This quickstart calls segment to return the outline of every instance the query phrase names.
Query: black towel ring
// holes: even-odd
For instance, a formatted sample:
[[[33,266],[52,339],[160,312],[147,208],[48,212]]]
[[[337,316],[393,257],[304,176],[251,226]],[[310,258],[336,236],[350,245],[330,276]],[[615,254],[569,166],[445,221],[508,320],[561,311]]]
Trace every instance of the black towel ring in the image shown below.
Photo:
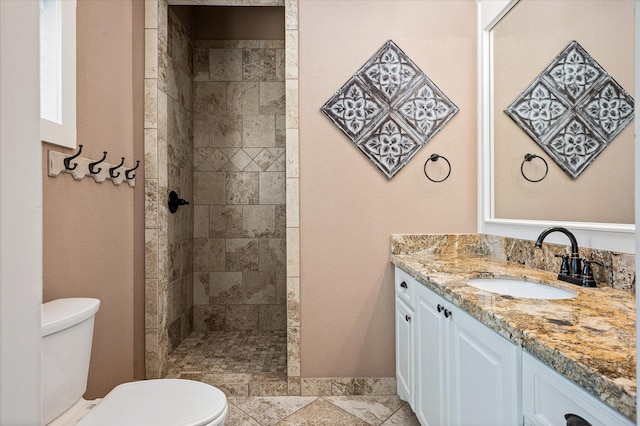
[[[520,166],[522,176],[528,181],[533,183],[542,181],[547,176],[548,172],[548,164],[545,159],[539,156],[539,155],[527,153],[528,154],[525,154],[523,162],[521,164],[521,168]],[[529,162],[533,160],[534,158],[538,158],[542,160],[545,166],[545,170],[544,174],[541,178],[536,180],[532,179],[531,179],[525,175],[524,170],[524,166],[525,162]]]
[[[436,154],[432,154],[426,161],[424,165],[424,173],[427,178],[431,181],[437,183],[443,182],[445,180],[450,176],[451,172],[451,164],[448,159],[440,155]],[[440,158],[442,158],[447,164],[449,169],[447,174],[443,179],[437,180],[434,179],[430,177],[427,171],[427,165],[429,161],[436,161]]]

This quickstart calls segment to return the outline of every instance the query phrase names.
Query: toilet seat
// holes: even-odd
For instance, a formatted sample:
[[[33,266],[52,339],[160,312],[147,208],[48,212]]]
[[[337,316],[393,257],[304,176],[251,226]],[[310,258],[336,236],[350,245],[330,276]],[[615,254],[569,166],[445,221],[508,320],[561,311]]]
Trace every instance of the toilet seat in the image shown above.
[[[111,426],[116,425],[139,426],[198,426],[222,424],[227,415],[227,406],[226,397],[222,391],[205,383],[181,379],[155,379],[121,384],[115,388],[82,419],[76,425],[81,426]]]

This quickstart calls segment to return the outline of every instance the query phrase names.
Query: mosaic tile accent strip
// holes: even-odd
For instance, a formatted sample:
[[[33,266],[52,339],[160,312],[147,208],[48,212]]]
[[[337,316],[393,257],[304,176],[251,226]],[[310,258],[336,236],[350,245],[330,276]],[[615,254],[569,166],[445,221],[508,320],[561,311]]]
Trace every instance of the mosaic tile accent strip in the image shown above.
[[[576,179],[632,120],[634,116],[634,100],[589,54],[577,41],[572,41],[554,60],[512,103],[505,111],[572,179]]]
[[[320,109],[390,180],[459,110],[457,107],[393,41],[389,40]]]

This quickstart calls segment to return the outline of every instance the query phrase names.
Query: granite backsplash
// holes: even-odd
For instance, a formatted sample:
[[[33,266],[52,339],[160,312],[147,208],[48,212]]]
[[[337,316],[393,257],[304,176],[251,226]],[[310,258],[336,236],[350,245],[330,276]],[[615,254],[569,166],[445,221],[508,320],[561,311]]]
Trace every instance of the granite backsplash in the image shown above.
[[[456,254],[468,254],[488,256],[496,259],[519,264],[529,267],[554,272],[558,272],[560,265],[560,260],[556,255],[570,253],[570,246],[545,242],[541,249],[535,249],[533,241],[483,234],[408,234],[404,235],[391,235],[391,254],[430,253],[439,255]],[[600,262],[605,266],[593,265],[593,271],[598,287],[606,286],[625,291],[635,294],[635,255],[590,248],[580,248],[580,257]]]

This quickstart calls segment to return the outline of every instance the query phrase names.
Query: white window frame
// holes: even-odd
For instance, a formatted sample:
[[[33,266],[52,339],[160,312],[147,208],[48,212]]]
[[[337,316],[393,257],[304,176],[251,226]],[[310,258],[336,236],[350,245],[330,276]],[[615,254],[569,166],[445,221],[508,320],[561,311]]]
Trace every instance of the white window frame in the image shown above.
[[[40,0],[56,2],[60,5],[60,21],[57,27],[60,32],[60,45],[58,63],[50,66],[58,67],[55,71],[58,76],[59,89],[53,91],[57,96],[57,120],[53,121],[40,117],[40,137],[42,141],[69,148],[75,149],[77,145],[76,118],[76,0]]]

